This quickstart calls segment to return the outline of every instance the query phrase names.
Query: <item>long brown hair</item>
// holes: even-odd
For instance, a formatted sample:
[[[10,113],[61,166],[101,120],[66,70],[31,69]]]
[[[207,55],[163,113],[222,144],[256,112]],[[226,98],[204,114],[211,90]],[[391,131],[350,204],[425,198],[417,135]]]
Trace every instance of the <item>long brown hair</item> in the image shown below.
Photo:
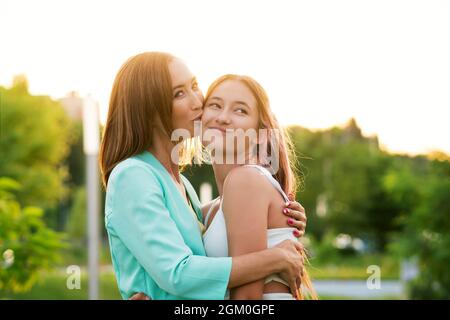
[[[216,79],[210,86],[205,97],[206,102],[213,92],[219,85],[228,80],[234,80],[242,82],[252,93],[256,101],[260,119],[260,128],[271,129],[277,130],[277,146],[279,153],[279,169],[274,173],[274,177],[280,184],[283,190],[287,194],[291,193],[295,194],[297,187],[296,169],[295,156],[293,145],[288,135],[278,122],[275,116],[271,111],[268,95],[262,86],[255,80],[248,76],[231,74],[227,74]],[[296,298],[302,300],[308,297],[317,301],[318,298],[306,269],[301,276],[301,286],[296,293]],[[267,150],[273,153],[277,152],[271,142],[271,138],[267,140]],[[301,250],[304,261],[308,263],[308,259],[305,250]]]
[[[123,64],[115,78],[111,94],[107,119],[100,148],[99,161],[103,184],[106,188],[111,172],[116,165],[125,159],[147,150],[153,143],[152,138],[153,130],[156,126],[159,119],[166,134],[170,137],[173,128],[171,119],[173,98],[171,78],[168,65],[174,57],[170,54],[159,52],[145,52],[132,57]]]

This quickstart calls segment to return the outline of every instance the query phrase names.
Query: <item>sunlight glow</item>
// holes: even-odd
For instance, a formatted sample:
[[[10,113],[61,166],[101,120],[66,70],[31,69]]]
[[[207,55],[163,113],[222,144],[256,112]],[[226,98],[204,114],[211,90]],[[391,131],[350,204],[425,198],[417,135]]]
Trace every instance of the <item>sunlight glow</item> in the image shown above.
[[[448,124],[450,105],[450,1],[381,0],[377,1],[271,1],[252,0],[210,1],[90,1],[84,0],[44,1],[5,0],[0,7],[0,28],[3,32],[0,53],[0,85],[9,86],[14,75],[24,73],[28,78],[31,93],[50,95],[58,100],[74,89],[84,96],[91,94],[101,105],[101,121],[105,121],[112,81],[121,64],[130,56],[143,51],[167,51],[184,59],[196,75],[203,90],[217,77],[226,73],[248,74],[259,81],[267,90],[275,113],[283,124],[295,124],[315,129],[344,124],[351,117],[355,118],[365,134],[377,134],[383,147],[396,152],[423,153],[437,149],[450,153],[450,128]]]

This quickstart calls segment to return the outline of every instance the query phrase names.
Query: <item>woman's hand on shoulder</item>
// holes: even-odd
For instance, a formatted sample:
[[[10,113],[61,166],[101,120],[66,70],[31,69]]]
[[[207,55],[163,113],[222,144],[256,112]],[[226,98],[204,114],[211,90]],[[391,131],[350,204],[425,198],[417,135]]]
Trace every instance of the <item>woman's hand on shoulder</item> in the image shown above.
[[[305,208],[298,202],[295,199],[293,194],[289,194],[289,202],[285,204],[285,208],[283,209],[283,213],[288,217],[287,222],[288,225],[297,229],[298,230],[294,230],[293,234],[298,238],[302,237],[305,233],[307,220]]]

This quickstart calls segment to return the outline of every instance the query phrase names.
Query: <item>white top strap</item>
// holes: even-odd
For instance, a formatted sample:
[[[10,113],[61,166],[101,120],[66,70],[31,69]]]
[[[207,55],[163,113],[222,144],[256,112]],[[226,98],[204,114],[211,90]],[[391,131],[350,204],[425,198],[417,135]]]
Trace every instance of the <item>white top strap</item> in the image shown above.
[[[246,165],[244,166],[253,167],[257,169],[268,178],[268,179],[271,183],[279,192],[283,197],[286,202],[287,202],[291,201],[289,199],[281,187],[279,183],[271,174],[267,169],[259,165]]]
[[[213,207],[217,200],[220,200],[220,197],[219,197],[215,199],[212,203],[205,217],[205,219],[204,223],[205,227],[208,225],[208,222],[210,218],[212,211]]]

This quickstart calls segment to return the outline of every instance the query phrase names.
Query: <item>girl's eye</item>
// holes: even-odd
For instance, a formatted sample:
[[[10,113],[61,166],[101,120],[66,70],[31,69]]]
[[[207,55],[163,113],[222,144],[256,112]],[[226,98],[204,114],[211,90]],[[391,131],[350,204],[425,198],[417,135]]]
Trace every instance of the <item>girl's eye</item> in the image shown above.
[[[243,108],[238,108],[235,110],[239,113],[243,114],[247,114],[247,111]]]
[[[183,95],[183,91],[179,90],[181,91],[177,91],[174,96],[176,98],[181,97]]]
[[[220,109],[220,105],[219,105],[215,103],[212,103],[207,106],[215,109]]]

